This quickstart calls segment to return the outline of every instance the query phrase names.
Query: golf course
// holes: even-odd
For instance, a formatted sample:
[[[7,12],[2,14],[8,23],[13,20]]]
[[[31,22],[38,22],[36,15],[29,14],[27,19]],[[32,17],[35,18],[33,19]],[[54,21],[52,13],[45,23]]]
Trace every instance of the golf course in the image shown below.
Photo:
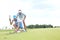
[[[27,29],[27,32],[14,33],[13,34],[13,30],[0,30],[0,40],[60,40],[60,28],[38,28],[34,29]]]

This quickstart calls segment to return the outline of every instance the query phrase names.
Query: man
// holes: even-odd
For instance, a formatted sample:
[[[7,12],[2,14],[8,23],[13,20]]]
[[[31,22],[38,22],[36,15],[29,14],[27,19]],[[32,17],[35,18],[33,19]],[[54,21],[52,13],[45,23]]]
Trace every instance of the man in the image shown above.
[[[17,20],[15,15],[14,14],[12,22],[10,16],[9,17],[10,24],[11,26],[14,21],[13,27],[14,25],[15,31],[16,32],[17,32],[19,28],[18,25]]]
[[[17,14],[17,18],[18,26],[22,21],[24,25],[24,29],[26,30],[25,20],[26,16],[25,13],[24,15],[20,9]]]

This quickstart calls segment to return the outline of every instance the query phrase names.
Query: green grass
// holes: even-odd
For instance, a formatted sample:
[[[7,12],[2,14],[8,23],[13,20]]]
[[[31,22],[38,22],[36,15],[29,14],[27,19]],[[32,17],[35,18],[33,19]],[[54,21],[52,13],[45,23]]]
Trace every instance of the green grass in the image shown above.
[[[9,34],[13,32],[12,30],[0,30],[0,40],[60,40],[60,28],[39,28],[41,29],[37,28],[39,29],[27,29],[27,32],[23,32],[19,33]]]

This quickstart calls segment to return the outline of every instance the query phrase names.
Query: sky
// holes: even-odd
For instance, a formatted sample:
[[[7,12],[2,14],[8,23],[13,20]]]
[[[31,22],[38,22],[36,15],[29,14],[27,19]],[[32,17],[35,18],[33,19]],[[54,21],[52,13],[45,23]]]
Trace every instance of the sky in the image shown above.
[[[9,16],[10,14],[12,19],[12,16],[17,14],[19,9],[21,9],[24,14],[26,14],[26,21],[25,19],[26,25],[35,24],[50,24],[54,26],[60,26],[60,0],[0,0],[0,28],[3,27],[8,26],[9,28]]]

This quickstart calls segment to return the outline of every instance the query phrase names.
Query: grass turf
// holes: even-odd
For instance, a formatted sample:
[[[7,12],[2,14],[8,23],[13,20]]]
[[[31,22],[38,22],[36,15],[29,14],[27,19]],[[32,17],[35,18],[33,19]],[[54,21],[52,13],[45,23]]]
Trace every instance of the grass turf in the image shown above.
[[[27,29],[27,32],[24,32],[16,33],[10,34],[14,31],[12,30],[0,30],[0,40],[60,40],[60,28],[40,28],[36,29]]]

